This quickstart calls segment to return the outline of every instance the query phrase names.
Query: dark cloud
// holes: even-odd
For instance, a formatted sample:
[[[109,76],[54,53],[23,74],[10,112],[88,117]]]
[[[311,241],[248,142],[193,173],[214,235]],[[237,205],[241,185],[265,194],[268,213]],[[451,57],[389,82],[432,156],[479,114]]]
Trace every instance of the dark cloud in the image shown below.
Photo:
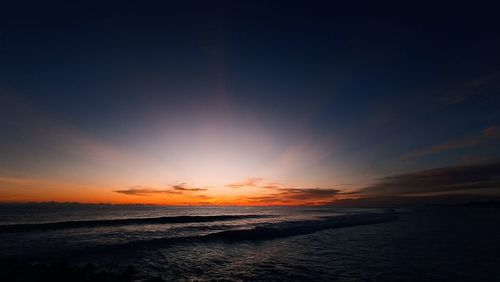
[[[144,187],[135,187],[133,188],[126,189],[120,190],[114,190],[114,192],[128,195],[139,196],[149,196],[153,194],[182,194],[182,192],[170,190],[163,190],[155,189]]]
[[[340,190],[329,188],[321,189],[323,188],[292,188],[276,182],[265,182],[263,178],[254,177],[252,178],[247,178],[243,181],[227,184],[226,187],[236,188],[251,187],[261,188],[270,191],[270,193],[263,194],[246,198],[249,201],[261,203],[272,203],[295,204],[299,202],[306,204],[314,204],[320,201],[332,201],[336,195],[340,193]]]
[[[283,191],[282,195],[286,195],[288,198],[293,199],[320,199],[337,195],[340,191],[336,189],[331,189],[311,188],[288,188],[284,189],[279,189]]]
[[[181,183],[179,184],[171,185],[172,189],[156,189],[148,187],[138,186],[127,189],[119,190],[115,190],[114,192],[128,195],[139,196],[149,196],[155,194],[182,194],[192,192],[206,191],[207,189],[204,188],[190,187],[185,183]]]
[[[259,187],[267,189],[279,189],[284,186],[283,185],[278,183],[266,183],[268,184],[263,184],[259,186]]]
[[[274,194],[266,196],[261,196],[249,197],[248,200],[252,202],[261,203],[290,203],[294,202],[292,200],[282,196],[278,194]]]
[[[208,189],[204,188],[190,187],[185,183],[181,183],[181,184],[172,185],[173,190],[180,191],[192,192],[201,191],[205,191]]]
[[[462,205],[467,203],[482,202],[500,202],[500,198],[498,197],[470,194],[448,194],[444,195],[424,196],[381,196],[357,198],[350,198],[340,199],[328,202],[322,204],[329,205],[351,207],[392,207],[396,206],[400,207],[407,206],[417,206],[440,205]]]
[[[378,182],[370,186],[362,188],[350,194],[373,195],[412,195],[451,192],[470,190],[488,189],[491,191],[500,192],[500,160],[496,160],[492,162],[470,165],[466,165],[440,168],[420,171],[381,178]]]
[[[278,188],[276,193],[260,196],[250,197],[248,198],[250,201],[264,203],[270,202],[291,203],[296,203],[297,201],[301,201],[305,203],[320,201],[333,200],[337,194],[341,193],[339,190],[330,188],[326,189],[316,188]]]

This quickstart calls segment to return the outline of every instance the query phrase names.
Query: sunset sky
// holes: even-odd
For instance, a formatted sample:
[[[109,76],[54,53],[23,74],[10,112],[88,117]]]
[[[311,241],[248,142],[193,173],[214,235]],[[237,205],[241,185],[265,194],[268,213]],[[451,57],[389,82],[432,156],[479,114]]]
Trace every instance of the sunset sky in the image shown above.
[[[265,205],[323,204],[347,197],[424,195],[450,193],[500,194],[500,47],[498,7],[466,7],[454,1],[436,3],[433,10],[407,3],[371,1],[364,5],[321,1],[307,7],[293,1],[175,1],[138,2],[134,4],[72,4],[67,1],[10,1],[0,16],[0,202],[59,201],[192,205],[218,204]]]

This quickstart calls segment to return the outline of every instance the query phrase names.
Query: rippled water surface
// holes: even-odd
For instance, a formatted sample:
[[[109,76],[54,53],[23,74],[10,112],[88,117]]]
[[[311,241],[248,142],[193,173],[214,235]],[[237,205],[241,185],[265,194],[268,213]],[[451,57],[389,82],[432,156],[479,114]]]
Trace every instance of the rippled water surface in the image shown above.
[[[391,211],[380,209],[357,209],[322,207],[302,207],[298,208],[276,207],[270,208],[242,207],[161,207],[135,206],[1,206],[0,211],[0,255],[5,256],[35,256],[42,259],[68,257],[73,264],[84,264],[91,261],[107,269],[122,269],[130,263],[138,269],[137,279],[161,277],[167,280],[205,280],[218,279],[254,281],[298,280],[323,281],[500,281],[500,211],[495,209],[451,208],[431,208]]]

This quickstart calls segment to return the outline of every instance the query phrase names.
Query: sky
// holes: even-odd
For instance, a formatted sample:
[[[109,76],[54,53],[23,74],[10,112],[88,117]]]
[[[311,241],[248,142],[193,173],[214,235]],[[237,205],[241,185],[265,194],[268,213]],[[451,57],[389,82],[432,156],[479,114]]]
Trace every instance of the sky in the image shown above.
[[[500,23],[500,4],[477,1],[359,1],[351,3],[327,1],[7,1],[0,12],[0,202],[58,201],[192,205],[284,205],[332,203],[339,199],[384,196],[415,196],[460,193],[500,195]]]

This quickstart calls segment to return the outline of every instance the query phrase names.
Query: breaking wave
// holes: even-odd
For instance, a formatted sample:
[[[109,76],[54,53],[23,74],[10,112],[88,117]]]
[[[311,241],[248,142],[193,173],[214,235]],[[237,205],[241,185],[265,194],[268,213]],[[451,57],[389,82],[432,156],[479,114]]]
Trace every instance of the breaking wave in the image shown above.
[[[164,224],[187,223],[197,223],[223,221],[250,219],[269,217],[269,215],[217,215],[213,216],[176,216],[166,217],[144,218],[133,218],[121,219],[101,220],[69,221],[48,223],[30,224],[20,224],[0,225],[0,233],[22,232],[26,232],[40,230],[58,230],[80,228],[109,227],[117,226],[134,225]]]
[[[397,213],[393,212],[386,212],[382,213],[370,213],[354,214],[324,217],[317,220],[311,220],[271,223],[258,225],[250,229],[234,229],[211,233],[203,235],[181,237],[165,238],[160,238],[148,240],[140,240],[119,244],[100,246],[93,251],[108,251],[111,249],[122,250],[132,248],[138,248],[161,247],[175,244],[192,243],[215,242],[234,243],[232,242],[255,241],[268,240],[300,235],[305,235],[323,230],[346,227],[382,223],[392,221],[397,218]]]

